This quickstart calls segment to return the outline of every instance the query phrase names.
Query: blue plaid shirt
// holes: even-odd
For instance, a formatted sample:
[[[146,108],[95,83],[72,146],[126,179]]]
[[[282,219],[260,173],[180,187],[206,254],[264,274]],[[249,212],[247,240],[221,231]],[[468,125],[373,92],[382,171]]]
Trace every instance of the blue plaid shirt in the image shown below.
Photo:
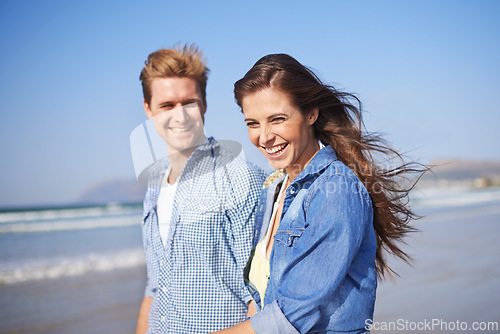
[[[157,203],[163,177],[168,164],[166,160],[160,161],[151,167],[148,188],[144,203],[143,228],[143,238],[147,264],[148,282],[145,295],[153,298],[149,316],[149,333],[207,333],[232,326],[245,319],[247,304],[251,298],[241,275],[249,255],[255,214],[261,188],[265,176],[260,169],[250,166],[223,147],[212,138],[208,138],[193,152],[181,173],[174,201],[171,224],[165,246],[163,245],[159,231],[157,215]]]

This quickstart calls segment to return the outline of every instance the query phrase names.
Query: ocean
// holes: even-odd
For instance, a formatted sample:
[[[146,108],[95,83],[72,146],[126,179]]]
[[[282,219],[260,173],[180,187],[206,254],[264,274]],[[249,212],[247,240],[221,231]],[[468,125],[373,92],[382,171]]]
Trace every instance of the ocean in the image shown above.
[[[113,204],[104,206],[56,208],[0,211],[0,333],[133,333],[145,285],[145,264],[140,223],[143,206]],[[415,223],[422,232],[413,241],[409,240],[409,252],[415,256],[420,269],[397,263],[396,268],[402,268],[398,284],[384,283],[380,285],[375,315],[380,319],[391,320],[395,311],[399,317],[418,319],[419,311],[397,297],[405,294],[415,290],[415,283],[420,289],[416,294],[421,309],[430,299],[434,309],[446,308],[449,315],[453,307],[444,303],[432,302],[432,295],[427,296],[426,291],[435,293],[431,277],[456,289],[465,289],[470,282],[457,280],[459,275],[462,279],[468,272],[454,268],[458,274],[454,277],[452,268],[445,273],[440,272],[446,262],[458,267],[474,260],[473,253],[486,247],[480,262],[473,265],[476,274],[482,276],[488,290],[500,293],[499,247],[490,245],[500,232],[500,189],[429,188],[412,191],[411,203],[417,213],[425,217]],[[482,304],[495,307],[485,315],[500,314],[500,310],[489,292],[479,292],[465,301],[471,305]],[[444,298],[455,290],[445,290]],[[467,308],[455,314],[466,313]],[[458,253],[463,259],[455,259]],[[475,239],[471,242],[471,233]]]
[[[140,222],[142,210],[141,205],[108,205],[110,206],[74,207],[0,212],[0,286],[35,280],[52,279],[140,266],[145,263],[141,237]]]

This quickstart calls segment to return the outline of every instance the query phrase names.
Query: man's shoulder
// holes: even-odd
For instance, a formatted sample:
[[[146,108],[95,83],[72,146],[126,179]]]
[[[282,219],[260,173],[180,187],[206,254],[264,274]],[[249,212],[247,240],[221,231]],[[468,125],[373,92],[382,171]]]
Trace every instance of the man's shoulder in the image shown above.
[[[263,169],[253,163],[246,160],[242,145],[236,141],[228,140],[216,140],[210,136],[209,140],[213,148],[215,158],[217,167],[224,167],[226,171],[231,174],[241,175],[242,174],[254,179],[256,179],[260,182],[264,181],[266,175]]]
[[[148,188],[153,187],[159,187],[166,171],[169,165],[167,157],[162,159],[157,160],[146,168],[144,170],[138,177],[138,182],[148,187]]]

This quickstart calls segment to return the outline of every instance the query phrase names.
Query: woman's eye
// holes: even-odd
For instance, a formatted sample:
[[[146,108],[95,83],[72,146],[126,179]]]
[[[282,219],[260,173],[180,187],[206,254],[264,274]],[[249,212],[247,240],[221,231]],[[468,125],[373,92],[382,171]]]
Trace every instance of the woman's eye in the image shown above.
[[[274,123],[281,123],[285,121],[285,118],[283,117],[275,117],[277,118],[273,118],[272,121]]]
[[[246,125],[247,123],[247,127],[252,128],[254,128],[258,126],[258,123],[256,122],[247,122]]]

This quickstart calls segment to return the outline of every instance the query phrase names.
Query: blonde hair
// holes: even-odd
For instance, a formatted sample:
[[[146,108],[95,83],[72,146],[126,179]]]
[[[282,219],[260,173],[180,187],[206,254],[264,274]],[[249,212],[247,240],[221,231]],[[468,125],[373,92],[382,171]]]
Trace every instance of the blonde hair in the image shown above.
[[[209,70],[206,66],[205,61],[202,57],[202,52],[193,44],[188,46],[187,44],[182,47],[178,45],[173,48],[167,49],[161,49],[150,54],[140,75],[142,86],[144,99],[149,105],[151,102],[151,83],[155,78],[178,77],[189,77],[194,79],[198,84],[201,94],[202,101],[206,106],[206,87]]]

